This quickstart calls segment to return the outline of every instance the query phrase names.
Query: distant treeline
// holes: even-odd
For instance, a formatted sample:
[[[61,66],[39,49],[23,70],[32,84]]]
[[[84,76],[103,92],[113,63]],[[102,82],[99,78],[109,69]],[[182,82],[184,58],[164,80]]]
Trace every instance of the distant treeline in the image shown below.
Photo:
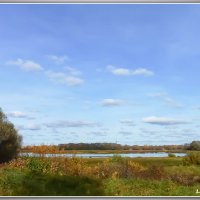
[[[26,146],[22,148],[22,151],[40,153],[52,153],[63,152],[66,150],[116,150],[121,151],[119,150],[136,151],[163,151],[167,150],[176,151],[191,150],[200,151],[200,141],[194,141],[189,144],[179,145],[123,145],[115,143],[71,143],[55,145],[50,145]]]
[[[66,144],[60,144],[58,145],[59,149],[70,150],[157,150],[182,150],[186,148],[185,145],[154,145],[156,146],[150,145],[124,145],[113,143],[70,143]]]
[[[193,142],[189,144],[179,145],[123,145],[115,143],[76,143],[60,144],[58,145],[59,149],[70,150],[157,150],[155,151],[160,150],[200,150],[200,141],[191,141]]]

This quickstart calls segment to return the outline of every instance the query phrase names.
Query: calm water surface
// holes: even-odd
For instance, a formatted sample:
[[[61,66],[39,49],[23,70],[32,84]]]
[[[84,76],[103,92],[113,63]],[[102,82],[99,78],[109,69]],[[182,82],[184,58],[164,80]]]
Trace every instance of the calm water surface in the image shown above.
[[[168,157],[168,153],[164,152],[158,152],[154,153],[150,152],[151,153],[137,153],[115,154],[43,154],[43,156],[48,157],[74,157],[91,158],[104,158],[111,157],[115,155],[118,155],[124,157],[128,157],[132,158],[139,157]],[[31,156],[36,157],[41,156],[41,154],[31,153],[22,153],[19,155],[24,156]],[[186,155],[185,153],[172,153],[175,154],[177,156],[182,157]]]

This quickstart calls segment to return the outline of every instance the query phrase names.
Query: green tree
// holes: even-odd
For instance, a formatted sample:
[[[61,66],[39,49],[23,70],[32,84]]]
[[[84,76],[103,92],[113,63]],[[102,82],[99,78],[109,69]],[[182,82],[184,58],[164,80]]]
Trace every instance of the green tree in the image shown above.
[[[21,146],[22,138],[20,135],[18,135],[17,131],[12,123],[8,121],[8,120],[6,116],[2,111],[0,108],[0,163],[7,162],[14,158],[16,158],[18,154],[19,150]]]
[[[200,141],[192,141],[191,145],[190,143],[190,148],[191,150],[195,150],[200,151]]]

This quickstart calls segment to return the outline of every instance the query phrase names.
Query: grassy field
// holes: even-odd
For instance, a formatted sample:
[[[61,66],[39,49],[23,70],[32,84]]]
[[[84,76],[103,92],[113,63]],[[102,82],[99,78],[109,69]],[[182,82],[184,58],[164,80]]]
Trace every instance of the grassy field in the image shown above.
[[[0,166],[0,195],[3,196],[200,196],[200,195],[196,193],[197,188],[200,192],[200,170],[199,163],[194,159],[200,159],[196,156],[185,158],[178,157],[156,158],[123,158],[119,156],[114,156],[111,158],[64,158],[60,157],[54,158],[49,158],[41,157],[35,158],[27,157],[19,158],[10,162]]]

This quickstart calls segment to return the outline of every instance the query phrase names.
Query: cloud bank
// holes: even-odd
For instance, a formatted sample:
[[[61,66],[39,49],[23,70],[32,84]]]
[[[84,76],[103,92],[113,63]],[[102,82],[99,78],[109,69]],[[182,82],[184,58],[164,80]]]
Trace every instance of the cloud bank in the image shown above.
[[[67,121],[60,121],[49,123],[45,123],[44,125],[49,128],[65,128],[70,127],[74,128],[87,127],[95,127],[100,125],[94,122],[86,121],[71,121],[65,120]]]
[[[124,119],[119,121],[121,122],[119,123],[129,126],[134,126],[135,124],[133,120],[129,119]]]
[[[151,116],[149,117],[143,118],[143,120],[142,121],[146,123],[157,125],[166,125],[164,126],[172,125],[187,124],[188,122],[184,120],[176,119],[172,118],[162,117]]]
[[[34,119],[34,118],[30,116],[26,113],[19,111],[13,111],[9,112],[6,112],[6,114],[8,117],[19,118]]]
[[[22,125],[20,125],[16,126],[18,130],[23,130],[36,131],[41,130],[41,126],[36,124],[30,124],[26,126]]]

